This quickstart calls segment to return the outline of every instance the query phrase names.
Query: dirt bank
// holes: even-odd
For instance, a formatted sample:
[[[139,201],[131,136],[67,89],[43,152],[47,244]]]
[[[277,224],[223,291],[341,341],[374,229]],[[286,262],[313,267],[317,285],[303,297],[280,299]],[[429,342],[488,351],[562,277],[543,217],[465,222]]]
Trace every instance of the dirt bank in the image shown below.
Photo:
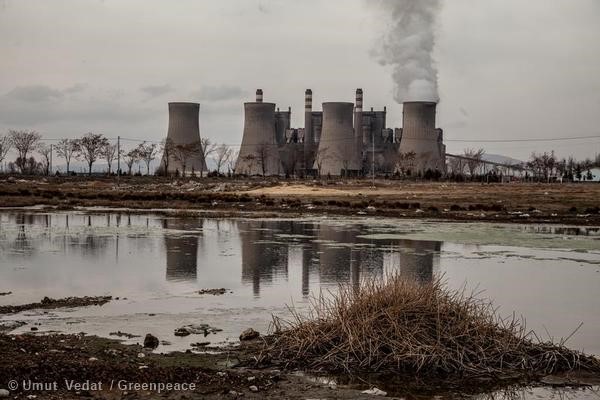
[[[58,209],[72,209],[76,207],[123,207],[135,209],[158,209],[195,210],[214,216],[234,216],[243,215],[266,216],[347,215],[369,215],[402,218],[433,218],[438,220],[537,223],[556,223],[586,225],[600,225],[600,184],[548,184],[526,183],[493,184],[437,182],[420,183],[388,180],[376,180],[374,188],[368,180],[311,181],[291,181],[268,179],[223,179],[172,180],[150,177],[122,178],[119,183],[113,178],[85,179],[81,178],[15,179],[0,181],[0,207],[46,206]]]
[[[97,305],[102,305],[112,300],[112,296],[100,296],[94,297],[87,296],[83,297],[71,297],[59,299],[54,299],[45,297],[39,302],[20,305],[12,305],[0,306],[0,314],[13,314],[28,310],[39,309],[53,309],[71,307],[79,307]]]

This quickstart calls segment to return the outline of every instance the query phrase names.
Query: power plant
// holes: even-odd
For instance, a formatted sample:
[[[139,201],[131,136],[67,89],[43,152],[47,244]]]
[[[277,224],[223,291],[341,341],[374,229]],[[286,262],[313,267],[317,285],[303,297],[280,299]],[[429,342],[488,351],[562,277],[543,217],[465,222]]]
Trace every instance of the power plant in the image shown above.
[[[169,116],[167,139],[170,143],[171,150],[167,153],[169,157],[168,162],[168,171],[165,172],[171,174],[178,172],[183,173],[198,172],[207,170],[201,143],[199,127],[199,114],[200,104],[196,103],[182,102],[172,102],[168,104]],[[164,153],[161,162],[161,169],[165,167]]]
[[[371,173],[386,174],[402,173],[407,174],[446,173],[445,148],[443,141],[443,130],[435,127],[436,102],[404,102],[403,107],[403,127],[392,129],[386,127],[386,108],[381,111],[363,111],[363,89],[356,89],[356,102],[326,102],[322,104],[322,111],[313,111],[312,90],[308,88],[305,93],[305,128],[290,128],[291,110],[280,112],[274,103],[263,103],[263,90],[257,89],[256,102],[244,104],[245,113],[243,138],[235,170],[235,174],[260,175],[309,175],[356,176],[367,175]]]
[[[312,90],[307,88],[305,95],[304,128],[291,128],[291,108],[281,112],[275,103],[264,102],[262,89],[256,90],[256,101],[244,103],[244,122],[242,142],[234,170],[235,174],[295,176],[310,175],[357,176],[400,173],[408,175],[442,174],[446,172],[445,153],[442,129],[436,128],[436,102],[404,102],[402,128],[389,129],[386,124],[387,109],[375,112],[372,108],[368,111],[363,110],[363,90],[359,88],[356,92],[355,102],[323,102],[321,111],[313,111]],[[168,173],[207,170],[200,141],[199,124],[199,103],[169,103],[169,124],[167,137],[176,149],[189,148],[193,150],[185,160],[185,168],[181,157],[177,157],[177,150],[169,158]]]

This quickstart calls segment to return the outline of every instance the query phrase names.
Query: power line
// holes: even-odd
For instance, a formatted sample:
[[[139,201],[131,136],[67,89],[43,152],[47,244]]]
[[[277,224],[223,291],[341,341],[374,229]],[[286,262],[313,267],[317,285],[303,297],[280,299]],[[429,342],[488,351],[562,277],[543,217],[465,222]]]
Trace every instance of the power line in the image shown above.
[[[443,141],[450,142],[461,142],[484,143],[498,143],[509,142],[507,143],[516,142],[532,142],[555,141],[567,141],[572,140],[591,139],[600,138],[600,135],[596,135],[592,136],[569,137],[555,138],[537,138],[515,139],[489,139],[491,140],[483,139],[478,140],[468,139],[446,139]]]

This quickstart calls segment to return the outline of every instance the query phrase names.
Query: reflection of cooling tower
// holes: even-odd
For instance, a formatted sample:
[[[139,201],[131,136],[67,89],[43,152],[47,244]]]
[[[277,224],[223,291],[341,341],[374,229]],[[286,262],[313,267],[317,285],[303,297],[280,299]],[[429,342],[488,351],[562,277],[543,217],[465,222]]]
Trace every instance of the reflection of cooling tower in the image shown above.
[[[434,264],[439,263],[439,252],[441,248],[441,242],[433,241],[400,240],[400,245],[405,248],[412,251],[400,253],[400,275],[420,283],[427,283],[433,281],[433,276]]]
[[[438,170],[445,173],[445,147],[443,143],[442,130],[435,128],[436,110],[436,103],[432,102],[405,102],[403,105],[403,125],[399,151],[404,154],[415,152],[415,158],[411,170],[414,172],[423,172],[429,169],[433,171]]]
[[[321,164],[321,174],[342,175],[346,174],[350,171],[357,171],[361,169],[361,155],[356,143],[353,125],[353,103],[333,102],[323,103],[323,118],[322,129],[317,158],[315,162],[315,168],[319,168],[318,164]]]
[[[244,103],[245,116],[244,129],[242,142],[235,169],[235,173],[239,174],[256,175],[278,175],[280,172],[280,161],[276,138],[275,107],[275,103],[262,103],[262,91],[257,91],[257,101],[252,103]]]
[[[183,236],[179,235],[165,234],[166,266],[166,279],[170,281],[196,281],[197,277],[197,256],[199,244],[199,237],[188,235]],[[184,230],[189,228],[184,221],[176,220],[170,220],[164,219],[162,228]]]
[[[199,122],[199,111],[200,105],[197,103],[176,102],[168,104],[169,110],[169,121],[167,137],[171,141],[174,146],[188,146],[183,151],[189,152],[189,157],[186,158],[186,173],[191,173],[192,169],[197,172],[208,170],[204,159],[200,141]],[[183,164],[181,160],[174,156],[175,151],[171,151],[169,159],[168,173],[173,173],[177,170],[183,173]],[[164,167],[164,159],[160,164]]]
[[[283,245],[274,245],[272,236],[274,232],[279,232],[282,221],[237,221],[241,244],[242,272],[242,282],[245,284],[251,283],[253,287],[253,292],[256,297],[260,295],[261,284],[269,285],[277,275],[287,275],[287,246]]]

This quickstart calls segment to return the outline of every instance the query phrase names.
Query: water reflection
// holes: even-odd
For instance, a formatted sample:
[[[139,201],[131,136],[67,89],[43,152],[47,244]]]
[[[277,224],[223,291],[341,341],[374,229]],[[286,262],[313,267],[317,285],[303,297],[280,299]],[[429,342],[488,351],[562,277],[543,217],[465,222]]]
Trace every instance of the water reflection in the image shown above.
[[[208,265],[201,269],[198,264],[220,264],[224,257],[211,255],[214,244],[204,247],[206,233],[216,236],[216,247],[221,243],[231,247],[239,265],[242,285],[251,287],[255,297],[260,297],[263,291],[281,281],[289,281],[290,271],[299,271],[301,296],[308,296],[311,291],[320,287],[342,283],[359,284],[362,278],[369,276],[382,276],[387,273],[399,270],[402,275],[423,283],[430,282],[439,263],[441,242],[397,239],[372,240],[361,236],[368,227],[361,224],[346,224],[285,220],[220,220],[188,218],[184,219],[113,213],[109,214],[41,214],[20,212],[2,214],[0,222],[0,249],[15,257],[27,258],[48,250],[66,255],[76,255],[89,263],[99,262],[119,264],[119,252],[124,245],[155,249],[163,243],[164,281],[195,283],[205,273],[218,269],[218,265]]]
[[[200,238],[201,234],[196,232],[202,229],[202,221],[190,223],[189,221],[178,219],[163,219],[162,224],[164,229],[183,231],[193,231],[190,233],[186,233],[182,235],[175,235],[165,234],[164,237],[166,253],[166,279],[173,281],[196,281],[197,277],[198,251]]]

